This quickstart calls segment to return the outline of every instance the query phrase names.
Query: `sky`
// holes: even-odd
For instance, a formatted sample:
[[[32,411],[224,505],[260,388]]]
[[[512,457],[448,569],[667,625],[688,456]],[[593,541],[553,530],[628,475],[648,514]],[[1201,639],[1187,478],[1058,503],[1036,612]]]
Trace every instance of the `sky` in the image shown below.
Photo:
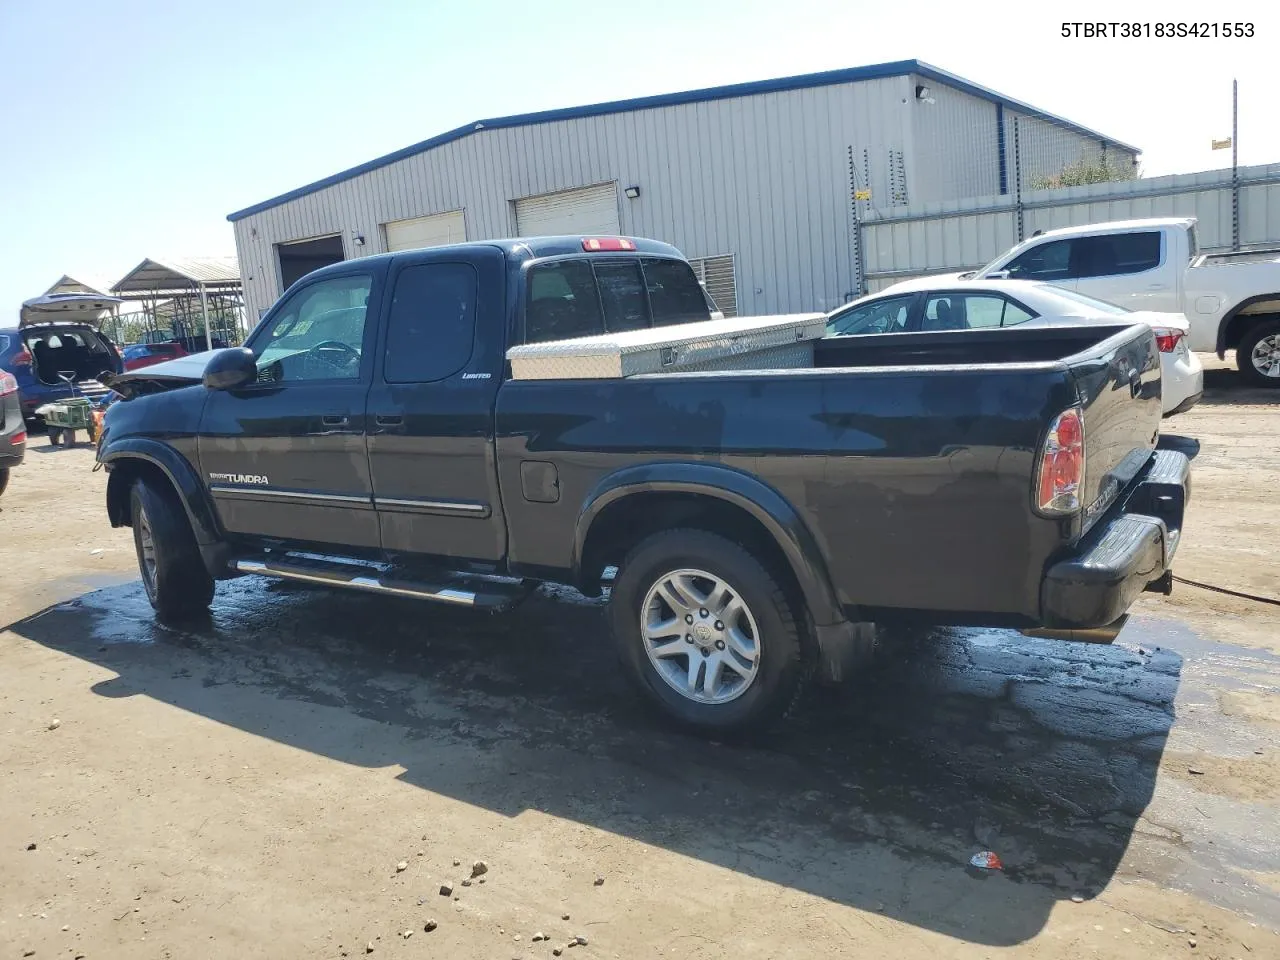
[[[1275,53],[1280,49],[1280,2],[1235,0],[1221,8],[1201,2],[1010,3],[714,0],[514,3],[441,0],[225,0],[199,4],[185,0],[0,0],[0,326],[15,321],[20,301],[41,294],[63,274],[112,283],[146,257],[235,253],[228,213],[475,119],[904,59],[919,59],[1142,149],[1144,176],[1229,167],[1230,151],[1210,151],[1211,140],[1231,134],[1231,78],[1240,81],[1239,163],[1280,163]],[[1061,37],[1062,21],[1195,22],[1212,13],[1254,26],[1252,39],[1081,39]]]

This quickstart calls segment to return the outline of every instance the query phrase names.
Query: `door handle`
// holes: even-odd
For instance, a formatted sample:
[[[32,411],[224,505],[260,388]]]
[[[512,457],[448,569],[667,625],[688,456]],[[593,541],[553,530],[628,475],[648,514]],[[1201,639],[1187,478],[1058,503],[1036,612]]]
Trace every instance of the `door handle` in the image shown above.
[[[399,415],[375,415],[375,422],[377,426],[399,426],[403,425],[403,417]]]
[[[1132,370],[1129,376],[1129,385],[1132,398],[1137,398],[1142,391],[1142,384],[1141,373],[1137,370]]]
[[[349,421],[347,416],[322,416],[322,424],[326,426],[347,426]]]

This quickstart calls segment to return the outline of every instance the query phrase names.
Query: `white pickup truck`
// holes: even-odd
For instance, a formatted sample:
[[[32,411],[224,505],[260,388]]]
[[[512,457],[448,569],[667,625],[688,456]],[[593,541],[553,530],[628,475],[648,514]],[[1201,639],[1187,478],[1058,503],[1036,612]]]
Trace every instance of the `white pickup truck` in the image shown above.
[[[978,271],[960,275],[963,279],[1028,279],[1052,283],[1135,310],[1184,313],[1189,322],[1189,346],[1194,351],[1222,355],[1235,348],[1240,372],[1251,383],[1280,388],[1280,258],[1275,251],[1204,255],[1197,250],[1195,218],[1158,218],[1103,223],[1048,231],[1024,241]]]

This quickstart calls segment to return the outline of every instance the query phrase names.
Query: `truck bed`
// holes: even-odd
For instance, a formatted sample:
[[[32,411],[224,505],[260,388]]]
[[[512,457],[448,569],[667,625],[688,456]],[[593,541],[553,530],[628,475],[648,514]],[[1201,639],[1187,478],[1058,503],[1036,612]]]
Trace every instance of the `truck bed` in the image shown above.
[[[1034,621],[1038,614],[1038,586],[1045,565],[1064,544],[1073,545],[1150,457],[1160,417],[1159,368],[1153,337],[1146,325],[951,332],[818,340],[815,368],[651,374],[616,379],[507,381],[499,393],[496,408],[497,459],[502,500],[508,504],[509,557],[514,566],[534,571],[571,568],[573,544],[545,532],[576,525],[579,511],[605,477],[664,461],[719,463],[761,480],[797,509],[804,526],[814,532],[845,606],[858,609],[929,610],[955,622]],[[1038,516],[1029,508],[1038,451],[1052,417],[1078,403],[1084,408],[1089,448],[1084,502],[1097,505],[1092,515],[1064,520]],[[557,501],[532,505],[522,472],[528,462],[555,464]]]

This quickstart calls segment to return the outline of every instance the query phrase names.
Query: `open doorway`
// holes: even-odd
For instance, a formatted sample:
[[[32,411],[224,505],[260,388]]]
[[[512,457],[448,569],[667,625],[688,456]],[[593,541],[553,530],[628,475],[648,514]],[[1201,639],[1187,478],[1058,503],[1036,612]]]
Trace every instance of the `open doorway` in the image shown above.
[[[322,267],[345,260],[341,234],[319,238],[278,244],[277,249],[282,287],[281,293],[303,276]]]

